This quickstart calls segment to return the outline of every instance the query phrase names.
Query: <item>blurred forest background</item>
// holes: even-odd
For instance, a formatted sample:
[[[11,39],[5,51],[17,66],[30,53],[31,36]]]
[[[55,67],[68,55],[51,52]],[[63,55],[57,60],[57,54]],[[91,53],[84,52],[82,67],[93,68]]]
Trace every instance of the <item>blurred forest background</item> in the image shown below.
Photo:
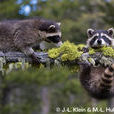
[[[56,112],[57,107],[63,108],[64,107],[90,107],[94,105],[94,103],[92,99],[81,86],[78,77],[78,73],[73,73],[66,67],[55,67],[50,70],[47,68],[31,68],[27,70],[21,70],[17,71],[18,67],[16,67],[16,72],[14,71],[4,76],[0,76],[0,114],[56,114],[60,114],[63,112]],[[71,42],[77,44],[81,43],[85,43],[86,39],[87,39],[86,32],[88,28],[101,29],[107,29],[114,26],[114,0],[0,0],[0,20],[17,19],[23,19],[27,18],[36,17],[36,16],[45,18],[57,21],[62,23],[61,28],[63,41],[69,40]],[[103,101],[98,104],[99,107],[105,108],[107,103],[106,101]],[[91,112],[94,114],[97,112]],[[64,113],[68,114],[68,112]]]

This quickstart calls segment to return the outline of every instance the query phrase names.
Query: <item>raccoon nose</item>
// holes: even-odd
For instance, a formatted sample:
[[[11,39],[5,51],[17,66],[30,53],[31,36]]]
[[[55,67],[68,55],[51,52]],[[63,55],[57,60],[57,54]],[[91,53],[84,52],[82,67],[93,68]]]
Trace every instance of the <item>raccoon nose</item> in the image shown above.
[[[97,40],[97,42],[100,46],[102,44],[102,40],[98,39],[100,40]]]

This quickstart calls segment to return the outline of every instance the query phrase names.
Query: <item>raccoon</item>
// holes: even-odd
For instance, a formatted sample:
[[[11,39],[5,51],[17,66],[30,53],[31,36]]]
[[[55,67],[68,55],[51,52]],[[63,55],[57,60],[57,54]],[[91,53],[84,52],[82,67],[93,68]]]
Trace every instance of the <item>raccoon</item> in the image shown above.
[[[0,22],[0,51],[6,52],[11,51],[18,51],[22,52],[28,56],[30,56],[33,60],[34,63],[39,64],[39,59],[33,49],[33,47],[37,46],[39,44],[43,41],[44,41],[55,44],[56,46],[60,46],[62,44],[61,35],[60,27],[60,23],[59,23],[49,20],[42,19],[36,18],[32,19],[18,20],[12,20],[4,21]]]
[[[106,99],[114,96],[114,63],[112,63],[112,65],[107,67],[103,66],[93,67],[93,66],[86,63],[82,65],[80,65],[81,72],[80,70],[80,79],[81,83],[83,86],[88,92],[91,96],[97,99]],[[111,28],[107,30],[98,30],[88,29],[87,32],[88,38],[87,43],[87,47],[92,47],[90,48],[98,49],[102,47],[103,46],[110,46],[114,47],[114,41],[113,36],[114,32],[112,28]]]
[[[88,29],[87,32],[88,38],[87,43],[87,47],[90,47],[95,49],[105,46],[110,46],[114,47],[114,43],[113,32],[114,32],[113,28],[111,28],[107,30],[98,30]]]

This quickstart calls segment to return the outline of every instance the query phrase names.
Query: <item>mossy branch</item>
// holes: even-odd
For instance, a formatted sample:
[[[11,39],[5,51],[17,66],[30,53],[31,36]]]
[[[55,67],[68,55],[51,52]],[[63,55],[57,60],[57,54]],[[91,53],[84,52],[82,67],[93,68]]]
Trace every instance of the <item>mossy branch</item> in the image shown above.
[[[14,62],[18,62],[22,60],[23,58],[25,61],[26,62],[32,63],[32,59],[24,54],[25,53],[17,52],[8,52],[6,53],[0,52],[0,57],[4,59],[6,61],[2,61],[8,63]],[[37,55],[40,60],[41,63],[45,63],[46,62],[48,58],[48,54],[46,53],[40,52],[36,52]]]
[[[111,47],[104,47],[100,49],[97,50],[89,49],[89,51],[85,50],[85,45],[81,44],[80,45],[76,45],[67,41],[59,48],[54,48],[50,50],[46,53],[42,52],[35,52],[39,59],[42,64],[49,64],[47,65],[54,64],[64,64],[68,65],[73,66],[81,64],[92,64],[93,66],[100,65],[98,64],[106,66],[111,64],[114,63],[114,49]],[[25,62],[32,63],[32,59],[24,54],[25,53],[17,52],[10,52],[6,53],[0,52],[0,57],[3,59],[0,59],[1,62],[3,63],[7,63],[23,61],[24,60]]]
[[[43,64],[48,64],[46,63],[53,64],[61,64],[76,65],[83,64],[87,63],[85,64],[90,64],[90,63],[94,65],[96,65],[96,63],[103,64],[106,66],[107,65],[112,64],[113,61],[114,63],[114,59],[110,57],[106,57],[101,54],[103,53],[97,52],[91,55],[88,53],[83,53],[80,57],[75,59],[76,60],[72,60],[62,61],[62,58],[61,60],[60,56],[54,59],[49,57],[48,54],[49,53],[37,52],[36,53],[39,58],[40,58],[40,62]],[[24,58],[25,62],[32,63],[32,59],[31,58],[26,56],[24,53],[18,52],[10,52],[6,53],[0,52],[0,57],[3,58],[2,62],[5,63],[9,63],[22,61]]]

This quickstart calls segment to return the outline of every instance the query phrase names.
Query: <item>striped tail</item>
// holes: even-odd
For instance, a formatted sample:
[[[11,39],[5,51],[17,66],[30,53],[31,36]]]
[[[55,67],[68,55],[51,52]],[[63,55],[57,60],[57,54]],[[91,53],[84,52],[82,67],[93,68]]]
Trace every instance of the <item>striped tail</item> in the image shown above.
[[[104,75],[102,75],[101,79],[100,82],[101,80],[100,86],[101,90],[104,90],[109,91],[112,86],[112,84],[114,76],[114,65],[113,63],[110,67],[106,68],[105,73],[104,71]]]

